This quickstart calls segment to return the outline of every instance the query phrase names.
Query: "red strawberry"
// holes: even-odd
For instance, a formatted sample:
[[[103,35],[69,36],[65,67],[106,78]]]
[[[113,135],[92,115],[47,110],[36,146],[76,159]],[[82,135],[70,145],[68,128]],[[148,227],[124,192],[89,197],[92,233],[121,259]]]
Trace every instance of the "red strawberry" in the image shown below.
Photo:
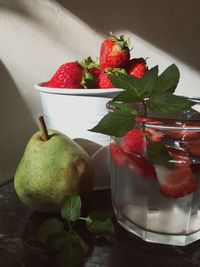
[[[197,181],[193,175],[191,169],[188,167],[180,167],[182,168],[177,168],[170,171],[168,173],[166,176],[162,177],[162,181],[161,182],[159,178],[160,188],[160,192],[164,195],[170,198],[177,198],[182,197],[188,194],[190,194],[196,191],[198,187],[198,185]]]
[[[196,131],[188,130],[171,130],[173,131],[168,131],[167,134],[174,139],[179,140],[191,140],[195,139],[200,138],[200,132]],[[191,127],[200,126],[200,123],[198,122],[176,122],[172,124],[170,123],[167,124],[171,126],[176,126],[181,128],[182,127]]]
[[[123,137],[121,144],[120,145],[120,146],[123,151],[129,153],[133,153],[140,154],[144,155],[145,154],[146,146],[146,140],[143,133],[141,129],[135,129],[130,131]]]
[[[99,76],[98,78],[97,85],[98,88],[103,88],[101,89],[106,88],[113,88],[115,87],[111,82],[109,79],[109,74],[107,73],[102,72]]]
[[[97,80],[101,72],[99,68],[94,67],[87,70],[96,78]]]
[[[136,77],[137,79],[141,79],[144,74],[148,69],[147,64],[146,66],[146,62],[144,58],[133,58],[135,59],[131,59],[128,63],[126,68],[128,73],[132,76]]]
[[[128,164],[129,159],[126,153],[122,151],[119,147],[113,144],[110,145],[111,157],[113,161],[118,167],[122,167],[126,166],[127,162]]]
[[[101,73],[98,78],[97,83],[97,87],[100,88],[113,88],[115,87],[112,83],[109,78],[109,75],[113,75],[117,76],[125,74],[127,74],[125,70],[120,68],[108,68],[102,72]]]
[[[76,62],[71,62],[61,65],[59,68],[50,80],[48,84],[48,87],[57,88],[82,88],[82,87],[81,83],[84,75],[84,69]]]
[[[200,178],[200,163],[196,163],[196,165],[194,162],[192,165],[191,163],[191,168],[194,174],[195,174],[197,178]]]
[[[138,176],[146,180],[156,180],[157,178],[156,172],[153,165],[146,159],[143,156],[137,155],[133,153],[127,153],[125,152],[117,146],[113,144],[112,143],[110,147],[111,151],[111,157],[113,161],[119,168],[128,167],[131,171],[135,172]]]
[[[161,131],[157,129],[149,128],[145,128],[145,132],[154,142],[158,142],[162,141],[165,137],[165,134]]]
[[[187,151],[191,156],[195,157],[200,158],[200,139],[196,140],[194,140],[186,142],[183,142],[184,149],[185,147]]]
[[[167,149],[169,153],[172,157],[175,162],[176,167],[182,167],[183,165],[186,166],[190,166],[191,162],[191,161],[187,152],[181,149],[178,149],[174,147],[170,146],[168,147],[167,148]]]
[[[133,171],[140,177],[146,180],[157,180],[157,175],[154,167],[152,163],[150,162],[144,157],[143,156],[132,153],[129,153],[129,158],[130,156],[131,161],[129,161],[129,169]]]
[[[164,139],[165,135],[163,132],[157,129],[151,128],[151,126],[146,126],[146,124],[155,125],[161,125],[165,124],[161,121],[156,120],[151,118],[140,117],[136,117],[135,121],[139,123],[141,122],[145,123],[144,126],[145,132],[154,142],[158,142]]]
[[[130,58],[130,54],[129,50],[128,43],[129,42],[124,39],[124,36],[120,36],[120,38],[116,38],[115,36],[111,34],[111,36],[105,40],[104,41],[101,45],[100,52],[100,69],[103,70],[107,68],[118,68],[125,67]]]

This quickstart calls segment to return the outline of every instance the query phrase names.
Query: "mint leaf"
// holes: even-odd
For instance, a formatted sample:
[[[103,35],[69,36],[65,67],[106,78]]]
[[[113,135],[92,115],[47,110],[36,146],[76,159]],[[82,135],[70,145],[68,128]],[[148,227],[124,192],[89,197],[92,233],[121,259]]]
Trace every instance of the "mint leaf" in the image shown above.
[[[138,84],[139,80],[136,78],[127,74],[125,74],[123,75],[117,76],[113,75],[109,75],[109,79],[111,80],[112,84],[116,86],[117,88],[121,88],[132,91],[134,94],[136,98],[140,99],[141,95],[141,94],[138,88]]]
[[[121,137],[125,134],[130,130],[132,129],[135,123],[135,119],[132,113],[128,111],[117,110],[117,111],[110,112],[103,117],[97,125],[93,128],[89,130],[89,131],[101,133],[106,134],[117,137]]]
[[[73,245],[80,246],[82,250],[84,255],[86,255],[88,252],[88,247],[84,240],[82,239],[76,231],[72,231],[72,241]]]
[[[180,76],[180,73],[178,67],[174,64],[172,64],[158,77],[156,85],[156,91],[161,92],[168,91],[172,93],[174,92],[178,84]]]
[[[40,227],[36,236],[36,239],[41,242],[45,242],[49,236],[53,235],[52,234],[61,232],[64,226],[64,224],[56,218],[53,218],[46,220]]]
[[[65,242],[66,233],[67,232],[63,231],[59,233],[55,233],[49,236],[46,241],[45,244],[45,246],[49,252],[56,252],[60,251],[63,246]]]
[[[148,160],[154,164],[159,165],[163,165],[168,167],[172,167],[174,165],[169,161],[173,159],[172,158],[168,152],[168,151],[164,143],[162,142],[156,142],[150,141],[148,146],[147,147],[147,156]]]
[[[142,97],[148,97],[153,93],[151,92],[155,91],[155,86],[157,82],[158,72],[158,66],[155,66],[148,71],[144,73],[143,77],[139,80],[137,84],[138,84],[139,91]]]
[[[111,220],[104,215],[100,213],[94,213],[90,215],[86,218],[86,224],[89,231],[91,233],[94,235],[98,236],[102,236],[112,234],[114,234],[115,231],[114,226]]]
[[[96,84],[96,79],[90,72],[86,71],[85,70],[84,77],[84,78],[81,83],[85,89],[92,88],[94,88]]]
[[[83,259],[83,252],[81,246],[74,243],[73,236],[73,232],[70,232],[66,234],[64,245],[62,249],[57,255],[58,266],[61,267],[80,267]]]
[[[109,76],[109,78],[113,84],[117,87],[122,88],[127,90],[118,94],[114,99],[116,101],[132,102],[136,102],[140,101],[145,97],[149,97],[155,89],[156,81],[157,83],[158,70],[158,66],[155,66],[155,67],[146,72],[140,80],[136,78],[129,75],[122,75],[117,77],[115,76]]]
[[[196,104],[194,101],[189,100],[186,98],[181,96],[177,96],[172,94],[168,92],[157,92],[150,96],[149,101],[148,99],[147,104],[150,110],[151,111],[162,115],[171,114],[177,113],[185,110]]]
[[[114,107],[119,110],[124,111],[130,112],[132,114],[136,115],[137,113],[138,112],[134,109],[130,107],[126,104],[119,102],[121,103],[114,101],[109,101],[108,104]]]
[[[136,94],[134,91],[130,90],[125,90],[127,91],[124,91],[118,94],[113,100],[116,101],[121,101],[129,103],[134,103],[138,102],[142,100],[142,97],[137,95]]]
[[[75,221],[80,217],[81,211],[81,199],[79,195],[77,194],[71,194],[73,195],[65,196],[62,202],[61,203],[61,213],[62,217],[68,221]]]

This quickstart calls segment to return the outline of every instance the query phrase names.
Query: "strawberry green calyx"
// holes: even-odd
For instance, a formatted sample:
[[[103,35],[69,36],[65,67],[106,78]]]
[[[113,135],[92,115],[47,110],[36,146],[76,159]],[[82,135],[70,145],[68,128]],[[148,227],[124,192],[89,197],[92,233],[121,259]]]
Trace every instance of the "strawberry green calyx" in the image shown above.
[[[128,50],[130,51],[129,47],[130,45],[130,38],[126,38],[128,39],[126,40],[124,35],[121,35],[118,39],[111,31],[110,34],[110,40],[114,43],[119,45],[123,52],[123,50]]]
[[[128,74],[126,70],[122,68],[106,68],[104,71],[104,73],[113,74],[113,75],[118,76]]]
[[[84,74],[82,79],[81,84],[85,89],[94,88],[96,87],[96,78],[86,69],[84,69]]]
[[[79,62],[78,62],[82,67],[86,69],[99,68],[99,60],[97,57],[95,62],[90,56],[85,59]]]

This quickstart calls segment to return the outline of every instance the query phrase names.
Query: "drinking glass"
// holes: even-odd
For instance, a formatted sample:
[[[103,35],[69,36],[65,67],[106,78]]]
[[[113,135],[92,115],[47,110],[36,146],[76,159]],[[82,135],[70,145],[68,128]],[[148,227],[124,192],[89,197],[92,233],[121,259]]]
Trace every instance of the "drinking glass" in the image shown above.
[[[136,119],[136,123],[134,128],[121,138],[112,137],[110,146],[111,164],[111,180],[112,202],[117,220],[122,227],[146,241],[167,244],[184,246],[200,239],[200,187],[199,183],[200,177],[200,125],[199,114],[195,112],[194,120],[192,119],[191,110],[183,113],[181,117],[171,116],[171,118],[150,118],[140,117]]]

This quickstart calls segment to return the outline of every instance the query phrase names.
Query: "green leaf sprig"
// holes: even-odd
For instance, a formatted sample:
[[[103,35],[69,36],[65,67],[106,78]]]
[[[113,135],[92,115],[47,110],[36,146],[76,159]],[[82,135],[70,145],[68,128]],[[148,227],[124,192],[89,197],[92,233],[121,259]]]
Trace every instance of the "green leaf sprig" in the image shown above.
[[[135,124],[135,117],[140,116],[146,116],[148,112],[152,112],[155,114],[163,116],[182,112],[196,104],[196,102],[192,101],[185,97],[174,95],[175,90],[179,82],[180,74],[178,67],[174,64],[172,64],[162,73],[158,76],[158,66],[156,66],[147,71],[140,80],[127,74],[118,76],[110,75],[109,78],[114,86],[125,90],[120,93],[112,100],[112,104],[117,108],[114,111],[110,112],[103,117],[96,126],[88,130],[90,131],[110,135],[110,136],[121,137],[126,133],[132,129]],[[141,102],[143,106],[144,112],[143,114],[139,114],[136,110],[129,107],[128,103],[135,103],[137,102]]]
[[[62,219],[55,218],[51,218],[43,222],[38,231],[36,237],[36,239],[44,244],[48,251],[53,252],[56,257],[56,266],[62,267],[66,266],[71,267],[80,267],[83,260],[83,257],[87,255],[88,251],[88,246],[84,240],[79,235],[74,228],[74,225],[77,220],[81,220],[85,221],[87,229],[90,233],[96,237],[102,236],[106,236],[114,233],[115,230],[112,221],[104,215],[100,213],[93,213],[86,217],[81,217],[81,207],[82,205],[80,196],[77,194],[73,194],[65,197],[61,203],[61,207],[60,210]]]
[[[116,96],[115,96],[113,100],[109,102],[114,108],[100,120],[98,124],[88,131],[90,131],[105,134],[115,137],[122,137],[129,131],[133,129],[136,121],[136,117],[146,117],[149,112],[162,117],[167,115],[180,113],[190,108],[197,103],[185,97],[175,95],[174,93],[179,81],[180,75],[178,67],[174,64],[172,64],[158,76],[158,65],[145,72],[141,79],[138,79],[130,75],[126,74],[119,76],[110,75],[109,78],[114,86],[125,89]],[[172,158],[167,149],[163,141],[155,142],[149,137],[145,135],[148,140],[147,155],[148,160],[154,164],[167,166],[172,168],[174,167],[171,162]],[[139,111],[130,106],[130,102],[135,104],[139,102],[143,111]],[[143,130],[145,134],[145,126],[143,122]]]

